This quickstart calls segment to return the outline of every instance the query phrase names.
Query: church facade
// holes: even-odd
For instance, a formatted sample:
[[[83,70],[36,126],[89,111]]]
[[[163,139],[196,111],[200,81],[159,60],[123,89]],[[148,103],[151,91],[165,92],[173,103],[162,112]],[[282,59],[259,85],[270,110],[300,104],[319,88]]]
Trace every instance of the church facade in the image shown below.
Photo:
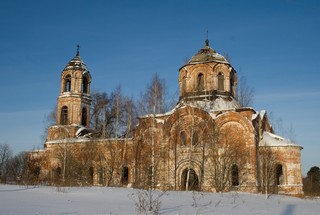
[[[91,98],[90,89],[92,78],[87,67],[80,57],[79,52],[66,66],[61,73],[60,92],[57,103],[56,124],[49,127],[43,150],[32,151],[27,153],[29,175],[36,178],[40,181],[46,181],[54,183],[90,184],[104,186],[127,186],[173,190],[199,190],[220,192],[234,190],[250,192],[270,192],[294,195],[303,195],[301,163],[301,147],[275,134],[269,122],[266,111],[258,112],[250,107],[241,107],[235,98],[236,96],[237,75],[235,70],[225,57],[219,54],[209,46],[207,39],[204,46],[184,65],[179,70],[180,95],[178,104],[169,112],[162,114],[152,114],[140,116],[131,138],[99,138],[91,136],[89,127]]]

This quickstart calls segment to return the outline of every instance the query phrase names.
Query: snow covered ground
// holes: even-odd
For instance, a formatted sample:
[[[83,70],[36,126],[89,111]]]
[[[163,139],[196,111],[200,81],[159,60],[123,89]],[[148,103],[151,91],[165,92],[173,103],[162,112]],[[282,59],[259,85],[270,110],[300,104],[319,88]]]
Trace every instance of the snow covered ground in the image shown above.
[[[0,185],[0,215],[7,215],[15,214],[32,215],[42,214],[53,215],[65,215],[69,214],[84,215],[109,215],[136,214],[134,201],[128,197],[133,193],[137,193],[137,190],[133,189],[102,187],[68,188],[62,188],[59,190],[55,187],[41,187],[9,185]],[[179,192],[169,191],[161,199],[162,205],[159,214],[168,215],[214,214],[221,215],[233,214],[242,215],[313,215],[320,214],[320,200],[302,199],[292,197],[273,195],[267,200],[264,195],[241,193],[205,193]],[[198,207],[192,206],[195,198]]]

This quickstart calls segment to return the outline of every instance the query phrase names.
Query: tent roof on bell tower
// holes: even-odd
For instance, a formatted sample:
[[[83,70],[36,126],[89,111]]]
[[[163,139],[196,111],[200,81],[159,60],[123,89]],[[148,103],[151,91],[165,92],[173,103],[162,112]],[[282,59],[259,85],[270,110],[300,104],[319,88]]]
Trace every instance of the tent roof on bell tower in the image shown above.
[[[64,69],[65,70],[77,70],[88,71],[86,64],[84,63],[80,56],[79,49],[80,46],[78,44],[77,49],[76,56],[68,62]]]

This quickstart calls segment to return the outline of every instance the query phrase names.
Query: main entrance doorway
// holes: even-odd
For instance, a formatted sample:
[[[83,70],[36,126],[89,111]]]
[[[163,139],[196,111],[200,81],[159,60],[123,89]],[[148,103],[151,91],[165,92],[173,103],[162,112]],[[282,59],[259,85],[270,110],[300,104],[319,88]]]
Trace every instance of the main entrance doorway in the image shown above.
[[[187,184],[188,186],[188,190],[198,190],[199,188],[199,182],[198,177],[196,173],[193,169],[189,169],[189,181],[188,178],[188,168],[187,168],[183,170],[181,177],[181,190],[187,190]],[[187,182],[188,180],[188,184]]]

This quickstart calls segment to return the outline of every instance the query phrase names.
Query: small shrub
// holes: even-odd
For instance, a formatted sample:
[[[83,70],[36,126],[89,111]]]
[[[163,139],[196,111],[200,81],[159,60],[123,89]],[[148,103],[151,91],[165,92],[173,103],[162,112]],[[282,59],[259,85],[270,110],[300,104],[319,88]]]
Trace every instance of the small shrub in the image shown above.
[[[139,190],[134,193],[129,194],[128,197],[132,200],[134,201],[137,214],[142,214],[146,215],[149,214],[156,215],[158,214],[161,207],[162,202],[161,201],[162,196],[166,194],[166,192],[162,191],[157,191],[150,189],[148,190]]]

